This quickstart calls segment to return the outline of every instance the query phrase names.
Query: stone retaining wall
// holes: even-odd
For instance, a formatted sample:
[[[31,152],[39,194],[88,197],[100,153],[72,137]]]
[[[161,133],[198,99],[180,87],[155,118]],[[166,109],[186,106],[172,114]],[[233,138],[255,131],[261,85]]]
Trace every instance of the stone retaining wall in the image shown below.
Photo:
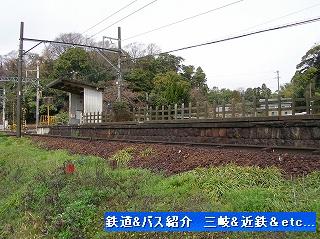
[[[76,126],[56,126],[50,127],[49,135],[74,136],[110,139],[141,140],[146,141],[188,142],[207,143],[266,145],[267,146],[285,146],[308,147],[320,147],[320,116],[312,116],[300,116],[251,118],[252,119],[244,118],[217,120],[180,121],[164,122],[145,122],[141,123],[135,122],[84,125]]]

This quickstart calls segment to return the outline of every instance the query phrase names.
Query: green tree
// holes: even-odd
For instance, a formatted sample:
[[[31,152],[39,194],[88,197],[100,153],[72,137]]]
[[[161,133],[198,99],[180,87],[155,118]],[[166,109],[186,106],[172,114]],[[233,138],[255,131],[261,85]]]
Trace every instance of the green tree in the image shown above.
[[[185,60],[181,57],[176,56],[169,54],[160,54],[155,60],[153,63],[153,69],[157,74],[160,73],[165,73],[171,71],[176,72],[176,73],[180,71],[182,67],[182,62]]]
[[[125,79],[129,84],[129,88],[136,92],[145,92],[149,94],[152,91],[153,87],[153,79],[155,75],[154,73],[148,70],[145,70],[141,68],[134,68],[136,69],[132,69],[126,76]]]
[[[93,69],[92,68],[89,61],[89,55],[85,50],[78,48],[70,48],[57,59],[54,64],[54,70],[53,74],[55,78],[65,77],[70,78],[71,78],[75,75],[73,74],[77,74],[77,77],[81,77],[86,76],[86,75],[91,73]]]
[[[182,65],[182,71],[181,75],[186,79],[191,82],[191,86],[193,84],[192,81],[192,80],[194,76],[194,71],[195,69],[193,65]]]
[[[261,97],[265,99],[268,98],[270,98],[272,92],[271,91],[266,85],[264,82],[261,87]]]
[[[283,94],[287,97],[304,97],[306,93],[310,91],[310,87],[314,95],[320,95],[320,45],[318,44],[313,47],[309,50],[306,53],[302,58],[300,63],[296,66],[296,71],[290,83],[286,84],[282,89]]]
[[[202,89],[207,90],[206,78],[206,74],[204,72],[201,67],[197,67],[197,68],[192,78],[192,87],[197,87]]]
[[[202,69],[199,66],[195,71],[195,67],[191,65],[182,65],[183,58],[176,56],[168,54],[161,54],[157,57],[151,56],[144,57],[140,59],[134,60],[132,67],[125,75],[125,79],[129,84],[130,89],[136,92],[140,92],[143,97],[146,92],[148,96],[152,91],[153,95],[157,91],[155,84],[155,77],[160,75],[164,75],[170,72],[180,76],[181,79],[184,79],[192,89],[192,101],[197,101],[202,100],[208,96],[206,96],[207,90],[206,80],[206,76]],[[189,92],[189,86],[187,90]]]
[[[189,101],[190,95],[191,86],[189,82],[187,82],[185,78],[176,72],[170,71],[171,72],[161,73],[156,75],[154,79],[154,88],[152,93],[154,101],[156,105],[162,105],[187,103]]]
[[[223,102],[226,103],[231,103],[231,99],[232,99],[234,95],[233,91],[229,89],[223,88],[220,91],[218,87],[213,87],[212,90],[210,90],[208,94],[208,98],[211,103],[222,104]]]

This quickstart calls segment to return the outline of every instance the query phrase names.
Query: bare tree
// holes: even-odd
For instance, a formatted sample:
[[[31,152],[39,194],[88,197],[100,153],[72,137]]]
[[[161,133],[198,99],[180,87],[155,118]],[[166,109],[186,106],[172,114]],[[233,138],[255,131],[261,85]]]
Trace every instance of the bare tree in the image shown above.
[[[159,46],[153,43],[150,44],[149,43],[146,50],[147,54],[147,55],[151,55],[153,56],[161,53],[161,50]]]
[[[68,43],[83,44],[89,45],[93,45],[97,44],[91,39],[86,39],[82,34],[78,33],[62,33],[64,34],[60,34],[56,39],[55,37],[55,41],[60,41]],[[55,44],[53,43],[46,47],[43,53],[48,59],[56,59],[63,53],[68,49],[72,47],[73,46],[69,46],[60,44]]]
[[[161,51],[160,47],[153,43],[146,45],[142,43],[135,42],[127,45],[125,47],[126,52],[127,52],[134,62],[135,62],[135,59],[140,58],[146,56],[153,56],[159,54]]]
[[[125,49],[132,59],[134,59],[145,56],[146,54],[146,52],[145,45],[141,43],[135,42],[133,43],[131,43],[125,46]]]

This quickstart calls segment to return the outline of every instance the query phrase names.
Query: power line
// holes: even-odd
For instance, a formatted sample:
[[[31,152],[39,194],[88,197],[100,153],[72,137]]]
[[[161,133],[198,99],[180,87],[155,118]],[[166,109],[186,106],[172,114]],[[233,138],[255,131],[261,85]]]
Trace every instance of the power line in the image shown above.
[[[152,0],[154,1],[150,2],[147,4],[138,9],[122,18],[119,20],[115,22],[103,29],[92,35],[87,39],[89,39],[104,31],[112,26],[113,26],[118,23],[129,17],[138,12],[142,10],[148,6],[158,1],[159,0]]]
[[[316,7],[320,5],[320,3],[304,8],[303,9],[288,13],[288,14],[274,18],[262,23],[252,26],[242,30],[242,32],[245,31],[255,28],[259,26],[267,24],[283,18],[299,13],[312,8]]]
[[[245,37],[262,33],[272,31],[278,30],[286,28],[293,27],[297,26],[311,23],[316,22],[320,20],[320,17],[315,18],[302,21],[287,24],[265,29],[235,36],[230,37],[213,41],[185,47],[180,48],[173,50],[167,51],[152,55],[155,56],[163,54],[166,54],[178,51],[194,48],[207,45],[214,44],[227,41],[233,40]],[[135,58],[135,60],[141,59],[151,56],[149,55],[145,56],[141,57]],[[101,73],[108,70],[105,69],[101,71],[99,72]],[[129,59],[124,61],[125,62],[129,61]]]
[[[233,5],[245,1],[243,0],[239,0],[216,8],[212,9],[208,11],[197,14],[180,20],[164,25],[148,31],[137,34],[133,36],[127,38],[122,41],[124,41],[144,35],[169,27],[183,22],[189,20],[196,18],[209,13],[225,8]]]
[[[198,44],[184,47],[172,50],[171,50],[157,54],[158,55],[162,54],[166,54],[178,51],[185,50],[198,47],[214,44],[227,41],[233,40],[245,37],[262,33],[272,31],[278,30],[286,28],[293,27],[297,26],[311,23],[316,22],[320,20],[320,16],[316,18],[310,19],[293,23],[282,25],[275,27],[265,29],[252,32],[239,35],[233,36],[226,38],[208,42]]]
[[[130,6],[134,3],[138,1],[139,0],[135,0],[131,2],[118,10],[110,15],[106,17],[105,18],[94,25],[82,32],[81,34],[83,34],[92,29],[100,24],[113,16],[118,13]]]

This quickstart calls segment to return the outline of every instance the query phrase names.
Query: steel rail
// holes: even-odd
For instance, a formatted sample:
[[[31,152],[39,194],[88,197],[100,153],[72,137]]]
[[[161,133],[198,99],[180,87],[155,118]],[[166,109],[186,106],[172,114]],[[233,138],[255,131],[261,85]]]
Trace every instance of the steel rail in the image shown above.
[[[146,140],[122,139],[111,139],[95,137],[71,136],[52,135],[44,134],[26,133],[22,133],[23,135],[30,136],[46,137],[59,138],[73,139],[93,141],[101,141],[118,142],[144,144],[153,144],[174,145],[193,146],[208,147],[228,149],[236,148],[239,149],[245,149],[258,150],[272,152],[278,152],[282,151],[287,152],[306,152],[316,154],[320,154],[319,148],[307,147],[284,146],[266,145],[260,145],[238,144],[226,144],[212,143],[190,142],[168,141]],[[7,136],[14,136],[13,132],[6,131]]]

